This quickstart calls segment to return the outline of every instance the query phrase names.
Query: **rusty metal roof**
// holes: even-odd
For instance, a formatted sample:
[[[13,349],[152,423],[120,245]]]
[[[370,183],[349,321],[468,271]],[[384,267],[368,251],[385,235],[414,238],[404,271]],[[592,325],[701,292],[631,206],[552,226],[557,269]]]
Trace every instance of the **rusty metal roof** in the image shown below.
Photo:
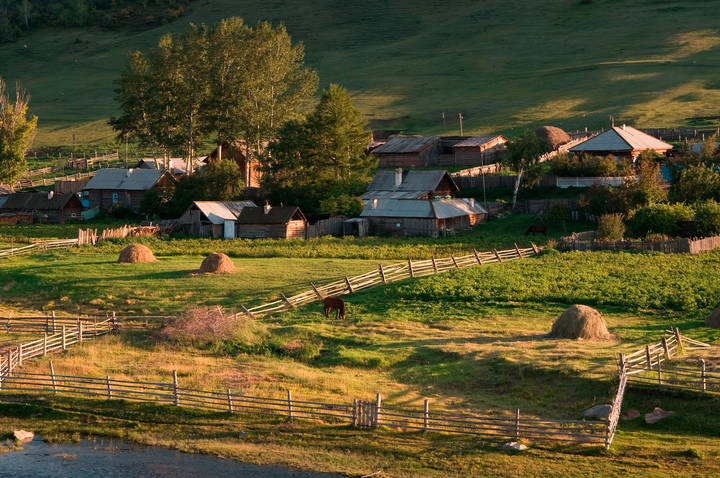
[[[453,147],[480,147],[488,143],[489,143],[497,138],[501,138],[500,144],[507,141],[507,139],[498,135],[493,136],[474,136],[455,144]]]
[[[439,138],[435,136],[402,136],[398,135],[392,137],[385,143],[372,151],[373,154],[399,154],[418,153],[436,144],[439,140]]]

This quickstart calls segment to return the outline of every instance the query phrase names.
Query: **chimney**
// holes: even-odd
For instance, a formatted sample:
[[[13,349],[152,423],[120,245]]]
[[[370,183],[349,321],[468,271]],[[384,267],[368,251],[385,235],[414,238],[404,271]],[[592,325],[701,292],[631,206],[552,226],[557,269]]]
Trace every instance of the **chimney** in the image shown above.
[[[173,167],[173,161],[171,157],[168,161],[168,170],[171,171],[172,171]]]
[[[378,198],[373,198],[371,201],[371,208],[373,209],[377,209]]]
[[[264,214],[268,215],[272,208],[269,203],[269,202],[266,201],[266,203],[264,207]]]
[[[48,194],[48,200],[51,200],[54,196],[54,191],[49,191]]]
[[[126,177],[129,177],[133,172],[133,168],[128,168],[126,172]]]
[[[626,130],[626,124],[623,124],[622,127],[623,130]]]
[[[403,172],[402,168],[396,168],[395,171],[395,187],[399,187],[402,183],[402,178]]]
[[[475,206],[475,199],[474,197],[470,197],[469,200],[469,204],[471,208],[474,208]]]

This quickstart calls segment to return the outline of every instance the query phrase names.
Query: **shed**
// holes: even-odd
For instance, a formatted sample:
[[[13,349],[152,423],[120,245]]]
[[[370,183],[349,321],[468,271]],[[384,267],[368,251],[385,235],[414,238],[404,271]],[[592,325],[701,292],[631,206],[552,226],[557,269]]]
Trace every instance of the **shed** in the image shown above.
[[[5,222],[11,222],[10,215],[23,218],[18,221],[26,222],[30,215],[34,220],[43,222],[62,223],[72,219],[77,220],[81,219],[82,204],[77,196],[72,193],[57,194],[52,192],[19,192],[4,196],[0,206],[0,214],[4,214]]]
[[[83,198],[89,199],[89,208],[107,209],[117,204],[137,212],[144,196],[147,191],[156,190],[163,196],[169,195],[168,191],[174,189],[176,185],[174,177],[165,170],[155,169],[144,169],[132,168],[128,169],[116,168],[99,169],[83,189]]]
[[[228,239],[234,238],[236,233],[236,224],[237,218],[241,211],[246,207],[256,207],[255,203],[251,201],[194,201],[180,218],[179,221],[186,233],[199,237],[212,237],[216,238],[221,237]]]
[[[407,199],[375,198],[366,201],[361,217],[368,219],[371,233],[405,236],[427,236],[434,237],[451,234],[487,220],[488,212],[472,198],[466,199],[431,199],[427,200],[419,199],[413,200]]]
[[[450,175],[444,170],[415,170],[405,171],[400,168],[393,170],[379,170],[376,174],[368,187],[366,192],[361,195],[361,199],[383,198],[406,199],[430,199],[436,197],[455,196],[459,189]]]
[[[297,206],[274,206],[266,205],[262,207],[247,207],[243,208],[237,219],[237,237],[244,238],[290,238],[305,239],[307,235],[307,219]]]
[[[650,150],[662,155],[674,147],[673,146],[639,130],[626,125],[614,126],[610,129],[583,142],[570,148],[569,151],[573,153],[588,154],[599,156],[614,155],[618,158],[628,158],[635,159],[640,153]]]
[[[371,153],[377,157],[379,167],[422,167],[432,165],[438,153],[439,143],[439,138],[435,136],[409,136],[397,135],[390,138],[382,145],[372,150]]]
[[[453,146],[454,156],[454,165],[475,166],[490,164],[498,162],[506,149],[507,138],[499,135],[494,136],[473,136],[457,143]]]

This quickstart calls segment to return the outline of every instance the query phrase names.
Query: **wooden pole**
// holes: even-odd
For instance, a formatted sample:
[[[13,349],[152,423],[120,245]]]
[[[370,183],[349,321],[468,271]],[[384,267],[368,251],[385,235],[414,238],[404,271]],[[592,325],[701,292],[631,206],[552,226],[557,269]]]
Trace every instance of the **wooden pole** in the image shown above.
[[[178,384],[177,371],[173,369],[173,385],[174,405],[179,406],[180,404],[178,388]]]
[[[347,276],[344,277],[349,293],[353,293],[354,291],[350,282]]]
[[[459,266],[454,256],[451,255],[451,258],[453,263],[456,268],[459,268]]]
[[[43,356],[46,356],[47,354],[47,332],[44,333],[43,342]]]
[[[379,272],[382,279],[383,284],[387,283],[387,282],[382,264],[380,264],[378,265],[379,269]]]
[[[410,277],[413,278],[415,277],[413,267],[412,262],[410,258],[408,258],[408,264]]]
[[[424,425],[424,431],[427,431],[428,427],[429,419],[429,403],[428,399],[425,399],[424,402],[424,421],[423,419]]]
[[[702,391],[705,392],[707,391],[706,370],[706,363],[704,359],[701,359],[701,379]]]
[[[18,365],[18,366],[22,366],[23,364],[23,344],[19,344],[17,347]]]
[[[666,339],[664,336],[661,340],[664,352],[666,359],[670,360],[670,354]]]
[[[12,316],[12,312],[11,310],[8,314],[8,318],[6,326],[7,329],[7,333],[10,333],[11,322]]]
[[[61,333],[62,339],[61,337],[62,346],[62,350],[65,351],[66,349],[66,333],[65,326],[64,323],[61,327]]]
[[[495,255],[498,261],[498,262],[502,262],[502,259],[499,254],[497,250],[495,249],[493,249]]]
[[[227,391],[227,397],[228,409],[229,413],[233,413],[233,408],[232,397],[230,388],[228,388]]]
[[[657,357],[657,368],[658,380],[658,384],[661,385],[662,383],[661,361],[661,358],[659,354]]]
[[[517,442],[520,438],[520,409],[518,408],[516,409],[515,420],[515,439]]]
[[[376,396],[376,405],[375,409],[374,426],[379,428],[380,422],[381,407],[382,403],[381,398],[381,394],[378,392]]]
[[[358,416],[357,414],[358,410],[358,406],[357,399],[353,398],[352,413],[352,425],[353,427],[357,427],[358,423]]]
[[[535,255],[538,255],[539,253],[539,251],[536,245],[532,242],[531,241],[531,246],[533,250]]]
[[[292,397],[291,390],[287,388],[287,392],[288,412],[288,417],[291,422],[293,418],[292,401]]]
[[[54,309],[51,313],[52,317],[52,331],[54,335],[56,332],[56,319],[55,312]]]
[[[645,349],[646,353],[647,366],[648,370],[651,370],[651,357],[649,347],[649,345],[646,345]]]
[[[112,325],[112,329],[113,331],[117,331],[118,330],[118,326],[117,319],[115,311],[112,311],[112,317],[111,315]]]
[[[52,360],[49,363],[50,369],[51,381],[54,393],[57,394],[57,387],[55,377],[54,368]]]
[[[251,311],[241,304],[240,307],[244,314],[245,313],[249,318],[254,319],[256,319],[255,318]]]
[[[482,265],[482,260],[477,250],[473,249],[474,254],[477,262],[479,265]]]
[[[279,294],[281,298],[291,310],[296,308],[294,304],[291,303],[285,295],[281,292]]]
[[[107,385],[107,389],[108,399],[112,399],[112,395],[111,384],[109,375],[107,375],[106,378]]]
[[[682,337],[677,327],[673,327],[674,334],[678,345],[679,350],[682,352],[684,349],[682,342]]]
[[[48,332],[49,330],[49,314],[46,312],[45,332]]]
[[[435,273],[438,273],[438,269],[434,254],[432,257],[431,257],[434,270]]]
[[[317,297],[321,300],[325,299],[324,298],[317,288],[313,282],[310,282],[310,284]]]
[[[79,318],[78,321],[78,337],[79,343],[82,343],[83,339],[83,325]]]

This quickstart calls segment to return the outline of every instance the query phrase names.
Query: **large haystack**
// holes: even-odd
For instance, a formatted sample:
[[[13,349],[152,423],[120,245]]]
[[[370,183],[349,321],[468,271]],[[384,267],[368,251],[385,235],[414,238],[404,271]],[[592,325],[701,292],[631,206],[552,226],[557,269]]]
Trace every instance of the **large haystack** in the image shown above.
[[[583,305],[573,305],[560,315],[553,325],[548,337],[571,339],[598,340],[607,340],[613,337],[608,331],[606,324],[600,313],[596,310],[590,307]]]
[[[571,138],[565,131],[560,128],[552,126],[542,126],[534,130],[537,137],[549,143],[553,149],[557,149],[560,145],[570,142]]]
[[[118,263],[127,263],[150,262],[155,262],[156,260],[151,250],[147,247],[141,244],[132,244],[121,251],[119,256]]]
[[[711,312],[705,319],[705,326],[715,328],[720,328],[720,306]]]
[[[213,253],[205,258],[202,263],[200,269],[200,273],[231,273],[235,272],[235,266],[231,259],[226,255],[222,253]]]

